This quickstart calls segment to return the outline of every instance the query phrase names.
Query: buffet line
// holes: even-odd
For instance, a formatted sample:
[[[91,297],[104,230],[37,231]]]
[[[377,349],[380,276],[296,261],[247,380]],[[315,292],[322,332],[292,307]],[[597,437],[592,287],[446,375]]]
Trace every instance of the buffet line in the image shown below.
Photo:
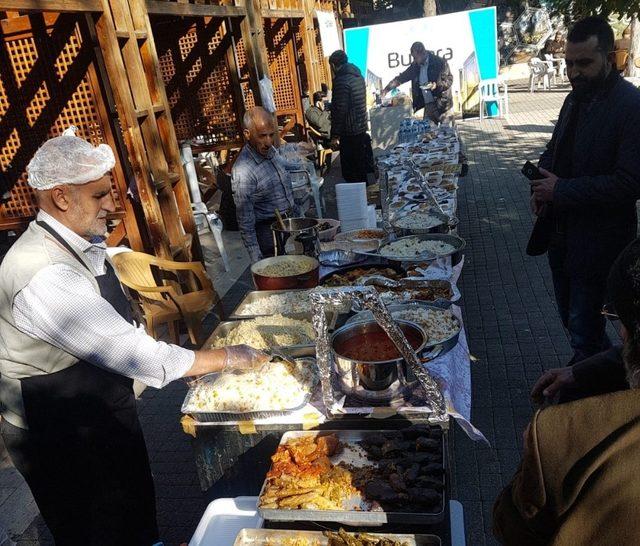
[[[285,428],[258,496],[256,511],[262,528],[243,528],[231,544],[310,546],[323,545],[409,545],[450,543],[450,533],[440,533],[449,504],[448,447],[449,416],[455,416],[471,436],[478,433],[469,422],[470,402],[469,356],[460,309],[456,303],[462,298],[455,284],[462,268],[465,241],[456,234],[459,142],[454,129],[445,127],[432,130],[378,158],[378,184],[369,190],[379,194],[379,228],[338,233],[337,220],[299,218],[272,227],[281,255],[254,263],[251,269],[256,290],[248,292],[228,318],[217,326],[207,343],[211,348],[244,343],[272,354],[272,361],[261,370],[209,375],[191,384],[182,407],[184,428],[195,436],[204,427],[237,427],[242,432]],[[416,534],[385,532],[387,524],[418,525]],[[391,426],[371,426],[381,418],[396,419]]]

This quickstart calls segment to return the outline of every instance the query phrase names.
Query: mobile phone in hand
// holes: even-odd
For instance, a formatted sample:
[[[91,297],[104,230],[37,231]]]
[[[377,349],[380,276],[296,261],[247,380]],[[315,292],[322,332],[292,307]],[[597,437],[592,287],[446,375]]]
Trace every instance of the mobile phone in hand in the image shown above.
[[[542,179],[546,177],[539,171],[538,167],[528,160],[524,165],[521,171],[524,176],[530,181]]]

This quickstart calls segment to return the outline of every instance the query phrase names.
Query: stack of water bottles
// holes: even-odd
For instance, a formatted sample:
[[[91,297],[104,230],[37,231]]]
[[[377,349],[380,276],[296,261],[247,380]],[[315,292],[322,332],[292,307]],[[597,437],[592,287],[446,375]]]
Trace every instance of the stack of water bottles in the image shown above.
[[[430,127],[430,122],[427,120],[419,120],[411,118],[406,118],[401,121],[398,137],[398,143],[411,143],[416,141],[425,133],[429,131]]]

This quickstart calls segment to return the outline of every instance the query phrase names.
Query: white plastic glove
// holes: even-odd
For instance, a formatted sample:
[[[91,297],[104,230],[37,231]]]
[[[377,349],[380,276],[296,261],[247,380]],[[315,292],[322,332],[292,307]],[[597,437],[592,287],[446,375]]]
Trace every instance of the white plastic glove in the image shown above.
[[[271,356],[244,344],[224,347],[225,353],[224,370],[251,370],[258,369],[271,360]]]

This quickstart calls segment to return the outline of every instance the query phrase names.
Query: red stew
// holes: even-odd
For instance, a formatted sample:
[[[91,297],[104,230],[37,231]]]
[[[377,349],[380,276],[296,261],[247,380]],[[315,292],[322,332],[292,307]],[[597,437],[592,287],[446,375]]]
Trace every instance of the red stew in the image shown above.
[[[341,343],[335,347],[335,352],[344,357],[357,361],[385,361],[397,359],[401,357],[396,347],[386,333],[379,331],[375,331],[357,335]],[[420,346],[423,340],[419,333],[408,329],[402,329],[412,348],[416,349]]]

